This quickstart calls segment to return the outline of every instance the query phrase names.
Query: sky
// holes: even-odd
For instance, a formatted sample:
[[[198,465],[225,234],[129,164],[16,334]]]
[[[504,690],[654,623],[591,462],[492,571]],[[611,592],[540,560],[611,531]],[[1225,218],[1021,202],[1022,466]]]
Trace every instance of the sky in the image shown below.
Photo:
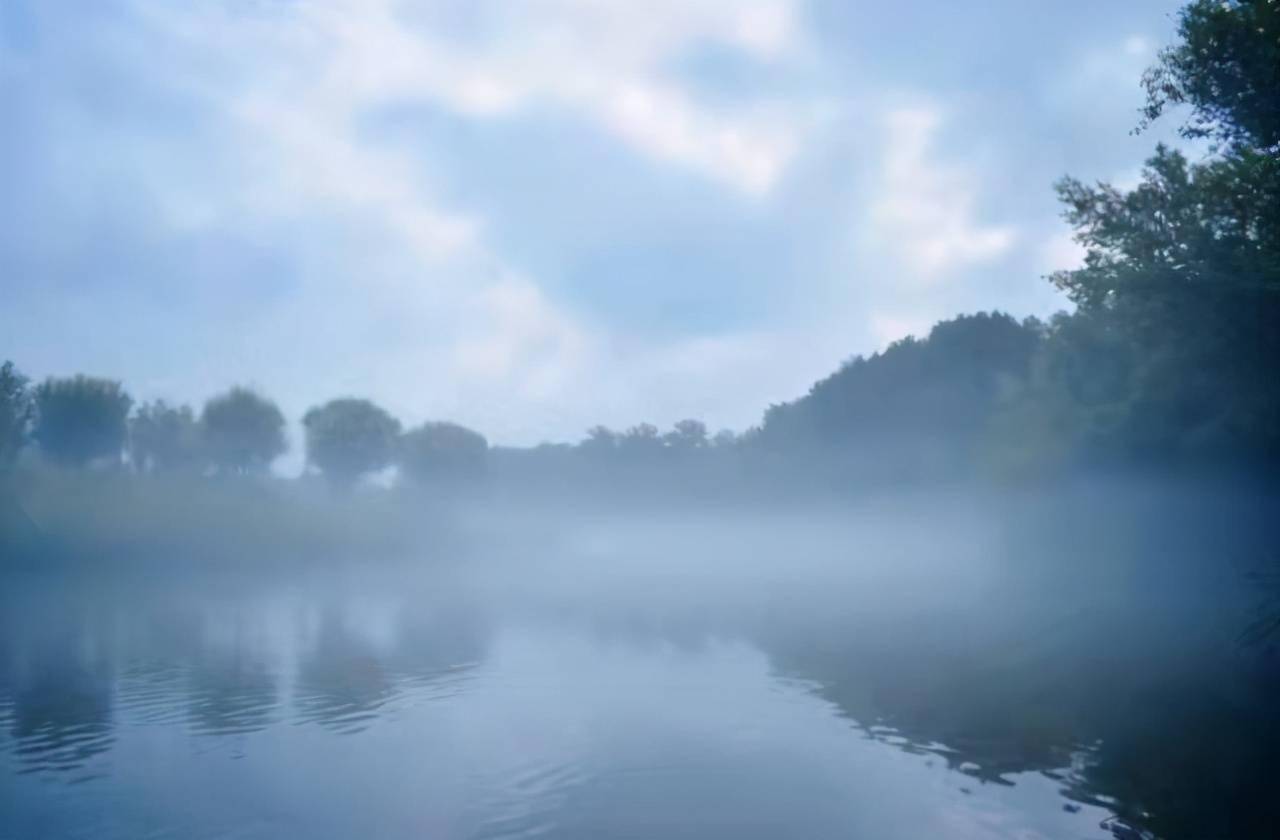
[[[1178,2],[954,0],[423,0],[5,0],[0,18],[0,353],[33,378],[81,372],[123,380],[137,401],[161,398],[197,405],[230,385],[248,384],[273,397],[294,421],[309,407],[337,396],[371,397],[409,425],[443,418],[468,424],[501,445],[579,440],[587,427],[702,418],[713,428],[752,426],[769,404],[795,398],[853,354],[873,352],[944,317],[983,309],[1042,316],[1067,306],[1043,276],[1080,260],[1051,188],[1063,174],[1130,185],[1164,130],[1134,136],[1142,70],[1173,37]]]

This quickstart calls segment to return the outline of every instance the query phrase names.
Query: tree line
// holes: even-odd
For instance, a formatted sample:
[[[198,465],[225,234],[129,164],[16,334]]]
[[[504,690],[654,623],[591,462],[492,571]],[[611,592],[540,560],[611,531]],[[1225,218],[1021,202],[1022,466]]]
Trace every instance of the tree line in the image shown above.
[[[175,472],[232,475],[264,474],[287,449],[284,414],[273,400],[248,387],[235,387],[208,400],[198,414],[191,407],[158,400],[137,404],[119,381],[88,376],[52,377],[33,387],[10,361],[0,366],[0,469],[13,469],[22,451],[30,448],[46,461],[64,468],[127,467],[139,473]],[[454,422],[431,421],[407,430],[386,410],[367,399],[337,398],[309,410],[302,417],[307,463],[337,485],[350,486],[366,475],[394,465],[411,481],[467,481],[485,473],[490,447],[484,435]],[[660,451],[686,453],[710,448],[729,449],[739,441],[729,429],[712,436],[703,422],[687,418],[665,433],[645,422],[619,432],[596,425],[573,450],[605,458],[646,458]]]
[[[1065,177],[1055,187],[1085,255],[1082,266],[1049,276],[1076,308],[1044,321],[983,312],[940,322],[925,337],[904,339],[869,357],[855,357],[798,399],[769,407],[759,425],[738,436],[727,430],[712,436],[701,420],[683,420],[666,433],[645,422],[621,432],[594,426],[579,444],[538,446],[546,470],[570,458],[608,465],[685,460],[710,452],[805,462],[808,454],[855,470],[873,455],[887,468],[927,474],[989,468],[1017,471],[1106,464],[1239,464],[1270,471],[1280,460],[1280,98],[1280,4],[1270,0],[1195,0],[1180,12],[1178,40],[1141,79],[1147,95],[1138,132],[1176,106],[1189,115],[1180,130],[1183,137],[1208,144],[1198,159],[1159,144],[1132,190]],[[7,362],[0,372],[0,466],[10,466],[29,442],[55,463],[80,466],[99,460],[129,463],[138,471],[181,470],[236,474],[262,472],[285,450],[284,417],[274,402],[241,387],[208,400],[201,412],[156,401],[136,407],[118,382],[81,376],[48,380],[34,388]],[[405,432],[397,419],[366,399],[337,399],[312,409],[302,418],[308,463],[340,486],[395,463],[410,481],[479,476],[493,455],[482,435],[453,423],[428,423]]]
[[[13,469],[22,450],[30,446],[49,462],[67,468],[127,465],[139,473],[176,472],[194,474],[249,475],[266,473],[274,461],[286,451],[285,416],[275,402],[250,388],[235,387],[206,401],[198,416],[191,407],[157,400],[137,405],[118,381],[81,375],[65,378],[50,377],[35,387],[9,361],[0,366],[0,469]],[[482,471],[488,444],[483,435],[451,422],[428,422],[403,432],[400,422],[370,400],[342,398],[311,409],[302,418],[308,462],[333,483],[347,487],[365,475],[395,464],[409,480],[473,477]]]

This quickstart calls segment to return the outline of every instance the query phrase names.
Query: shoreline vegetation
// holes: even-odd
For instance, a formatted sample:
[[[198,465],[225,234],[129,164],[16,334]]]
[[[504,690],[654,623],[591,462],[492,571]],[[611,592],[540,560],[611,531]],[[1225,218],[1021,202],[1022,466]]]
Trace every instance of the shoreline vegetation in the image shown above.
[[[1049,486],[1081,474],[1207,476],[1273,486],[1280,458],[1280,122],[1273,95],[1280,82],[1280,10],[1266,0],[1194,1],[1180,13],[1179,38],[1141,78],[1148,96],[1138,131],[1175,109],[1187,117],[1180,130],[1194,154],[1158,145],[1132,189],[1065,178],[1055,186],[1085,257],[1082,265],[1047,277],[1075,307],[1044,321],[993,312],[958,316],[866,357],[855,357],[797,399],[767,407],[759,424],[741,433],[711,431],[699,419],[682,420],[666,431],[644,422],[621,431],[596,426],[579,443],[552,443],[524,449],[491,446],[480,433],[449,422],[428,422],[410,429],[370,400],[344,396],[311,409],[302,418],[307,469],[297,480],[272,476],[271,465],[287,448],[284,413],[268,396],[239,386],[209,399],[200,409],[158,401],[136,405],[121,381],[80,375],[31,383],[11,361],[0,367],[0,545],[6,558],[21,557],[36,545],[97,553],[138,550],[187,553],[392,551],[447,530],[448,510],[475,502],[702,504],[785,504],[788,498],[846,498],[886,489],[928,486]]]

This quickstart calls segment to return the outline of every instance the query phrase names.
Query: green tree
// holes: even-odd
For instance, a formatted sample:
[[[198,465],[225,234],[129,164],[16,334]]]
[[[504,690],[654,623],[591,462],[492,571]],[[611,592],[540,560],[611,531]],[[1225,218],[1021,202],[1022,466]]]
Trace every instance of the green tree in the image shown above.
[[[200,421],[205,452],[217,469],[223,473],[240,474],[265,471],[275,459],[285,451],[284,417],[275,403],[246,388],[236,386],[226,393],[210,399],[204,406]]]
[[[1057,189],[1086,256],[1082,267],[1050,276],[1078,306],[1076,318],[1097,322],[1083,333],[1110,332],[1126,358],[1128,391],[1105,412],[1106,426],[1128,442],[1130,454],[1159,458],[1232,456],[1268,462],[1280,457],[1280,336],[1274,326],[1280,322],[1280,107],[1280,4],[1263,0],[1195,1],[1181,11],[1178,44],[1161,52],[1159,63],[1143,77],[1148,94],[1144,126],[1178,104],[1191,108],[1183,135],[1214,139],[1217,154],[1196,163],[1162,145],[1148,161],[1141,182],[1131,191],[1064,178]],[[1048,344],[1045,351],[1061,355],[1046,368],[1068,370],[1083,364],[1067,357],[1083,351],[1079,342],[1059,341]],[[1078,399],[1069,412],[1083,414]]]
[[[986,437],[986,455],[1000,472],[1018,474],[1058,468],[1090,460],[1110,462],[1129,457],[1134,439],[1131,407],[1140,356],[1123,321],[1107,312],[1087,317],[1058,313],[1045,328],[1043,342],[1034,357],[1025,384],[993,415]]]
[[[926,441],[945,447],[952,462],[975,456],[993,416],[1027,379],[1030,364],[1042,338],[1043,325],[1034,320],[1020,322],[1003,313],[977,313],[938,323],[924,339],[908,337],[869,357],[857,357],[811,388],[808,394],[793,402],[771,406],[753,445],[784,451],[812,447],[886,452],[886,443],[910,451]]]
[[[677,422],[671,431],[664,435],[663,439],[667,447],[675,451],[684,452],[699,450],[706,448],[709,444],[708,432],[706,424],[696,419],[686,419]]]
[[[484,436],[458,424],[447,422],[428,422],[405,433],[400,440],[399,462],[403,475],[411,481],[421,484],[436,482],[457,484],[474,482],[483,476],[487,470],[488,444]]]
[[[143,471],[197,470],[203,465],[201,429],[190,406],[170,406],[162,400],[142,404],[130,419],[129,428],[130,457],[135,469]]]
[[[10,469],[27,441],[33,414],[33,406],[29,392],[27,378],[16,370],[12,362],[6,361],[0,367],[0,472]]]
[[[349,486],[366,473],[381,469],[392,463],[401,424],[387,412],[370,401],[362,399],[343,398],[334,400],[308,411],[303,419],[306,437],[307,460],[337,486]]]
[[[1273,0],[1196,0],[1183,8],[1179,16],[1180,43],[1161,52],[1158,63],[1147,71],[1142,80],[1148,96],[1141,128],[1156,120],[1172,106],[1188,105],[1192,112],[1182,129],[1183,136],[1190,138],[1210,138],[1238,149],[1248,148],[1258,151],[1280,152],[1280,107],[1276,106],[1280,82],[1280,4]]]
[[[1233,451],[1280,456],[1280,336],[1274,328],[1280,318],[1280,175],[1276,161],[1251,151],[1240,151],[1192,165],[1180,153],[1161,147],[1148,162],[1140,185],[1128,191],[1066,179],[1058,185],[1068,219],[1087,252],[1082,268],[1055,273],[1051,278],[1078,306],[1077,318],[1104,320],[1111,331],[1123,333],[1123,343],[1134,360],[1125,404],[1129,417],[1121,422],[1137,451],[1160,457]],[[1072,344],[1057,344],[1047,349],[1072,353]]]
[[[126,438],[128,416],[132,401],[119,382],[79,375],[69,378],[49,378],[34,391],[35,419],[33,437],[47,457],[60,464],[80,467],[99,459],[118,463],[122,454]]]

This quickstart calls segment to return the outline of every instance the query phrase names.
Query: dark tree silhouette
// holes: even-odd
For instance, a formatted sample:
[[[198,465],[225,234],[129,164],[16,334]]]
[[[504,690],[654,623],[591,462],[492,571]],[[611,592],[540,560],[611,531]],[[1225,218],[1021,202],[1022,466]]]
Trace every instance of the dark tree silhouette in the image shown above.
[[[879,449],[885,442],[939,440],[960,460],[976,458],[990,420],[1004,402],[1024,382],[1041,337],[1042,325],[1034,319],[1020,323],[1007,315],[981,313],[938,323],[925,339],[906,338],[869,357],[857,357],[810,389],[809,394],[794,402],[770,407],[755,445],[783,451],[805,448]]]
[[[706,448],[709,442],[706,424],[696,419],[686,419],[677,422],[671,431],[662,436],[664,443],[671,450],[682,453]]]
[[[627,429],[621,436],[619,440],[619,448],[621,453],[629,458],[642,459],[652,457],[663,449],[663,440],[657,427],[649,423],[641,423]]]
[[[224,394],[211,399],[205,404],[200,421],[205,451],[213,464],[223,473],[240,474],[265,471],[276,458],[285,451],[284,418],[278,407],[271,401],[246,388],[237,387]]]
[[[1272,2],[1197,2],[1184,7],[1180,20],[1181,43],[1161,53],[1160,62],[1143,78],[1149,94],[1147,122],[1174,105],[1188,105],[1193,113],[1183,134],[1216,139],[1219,153],[1196,163],[1162,145],[1148,161],[1141,182],[1129,191],[1064,178],[1057,189],[1086,256],[1083,268],[1055,273],[1051,279],[1077,303],[1085,328],[1063,319],[1054,329],[1066,339],[1047,343],[1048,371],[1076,371],[1095,366],[1097,343],[1076,341],[1082,334],[1099,337],[1116,350],[1105,368],[1107,378],[1123,377],[1126,387],[1097,406],[1079,398],[1080,384],[1062,380],[1054,402],[1076,418],[1065,425],[1097,432],[1085,437],[1108,441],[1108,456],[1121,449],[1144,459],[1210,459],[1272,463],[1280,458],[1280,296],[1280,112],[1275,91],[1280,88],[1280,6]]]
[[[194,470],[202,468],[204,462],[200,427],[191,408],[187,406],[170,406],[162,400],[141,404],[129,422],[129,444],[131,460],[135,469],[141,472],[152,471]]]
[[[1209,137],[1233,147],[1280,152],[1280,108],[1275,104],[1280,85],[1280,5],[1273,0],[1196,0],[1182,9],[1179,15],[1180,43],[1161,52],[1158,63],[1142,77],[1147,96],[1142,128],[1159,118],[1170,106],[1190,105],[1191,118],[1182,126],[1182,135],[1191,138]]]
[[[602,425],[597,425],[587,430],[587,436],[579,445],[579,449],[584,453],[591,456],[606,456],[618,451],[620,435],[616,432]]]
[[[722,429],[716,432],[710,441],[710,445],[715,448],[722,450],[729,449],[736,445],[739,441],[739,437],[732,429]]]
[[[404,434],[400,441],[399,462],[405,478],[419,484],[437,483],[452,484],[473,482],[485,474],[488,455],[488,443],[481,434],[460,425],[447,422],[428,422]]]
[[[364,474],[387,467],[392,461],[401,424],[382,408],[365,399],[341,398],[309,410],[303,419],[306,437],[307,460],[337,486],[350,486]]]
[[[6,361],[0,367],[0,471],[7,470],[12,467],[19,453],[26,444],[33,413],[33,406],[27,385],[28,379],[17,371],[12,362]]]
[[[33,437],[49,460],[65,465],[80,467],[99,459],[119,463],[126,439],[128,416],[132,401],[119,382],[77,375],[66,379],[49,378],[34,390],[35,418]]]

